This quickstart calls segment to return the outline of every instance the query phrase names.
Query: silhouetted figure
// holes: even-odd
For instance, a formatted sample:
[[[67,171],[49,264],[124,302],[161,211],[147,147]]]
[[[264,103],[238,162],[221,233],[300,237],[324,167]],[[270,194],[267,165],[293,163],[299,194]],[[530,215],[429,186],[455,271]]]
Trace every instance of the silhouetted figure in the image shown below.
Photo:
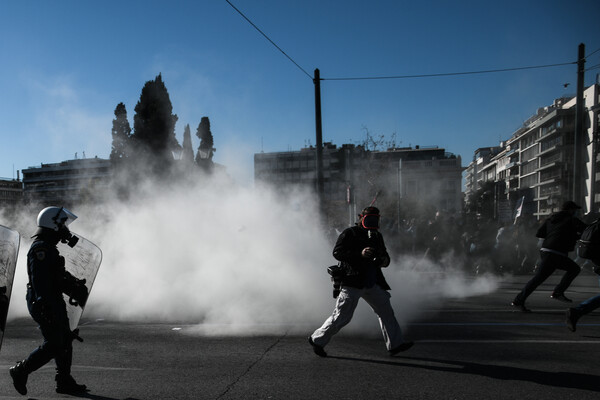
[[[500,226],[497,232],[495,245],[494,248],[494,258],[496,265],[497,272],[510,272],[514,271],[517,261],[517,247],[515,239],[516,235],[514,226],[510,224],[505,224],[507,225]]]
[[[525,305],[526,298],[557,269],[566,271],[558,285],[554,288],[551,298],[568,303],[573,302],[564,295],[565,291],[580,272],[580,268],[574,261],[569,258],[568,253],[574,249],[577,240],[586,227],[582,221],[575,217],[576,211],[582,208],[572,201],[567,201],[562,206],[560,211],[551,215],[537,231],[536,236],[544,239],[540,252],[541,262],[535,275],[515,298],[510,305],[524,312],[529,312]]]
[[[77,384],[71,375],[72,353],[72,340],[77,337],[70,329],[63,293],[79,292],[78,298],[87,298],[87,290],[83,281],[78,280],[65,270],[65,260],[59,253],[56,245],[60,242],[67,243],[71,248],[76,245],[78,238],[72,235],[67,226],[78,217],[62,207],[47,207],[40,212],[37,219],[38,231],[33,235],[34,240],[27,255],[27,265],[29,280],[27,287],[27,302],[29,313],[38,325],[44,340],[42,345],[35,350],[24,360],[9,369],[16,390],[23,395],[27,394],[27,376],[54,359],[56,364],[56,393],[79,394],[86,392],[86,386]]]
[[[3,333],[5,330],[6,320],[8,312],[9,304],[9,299],[7,295],[6,294],[7,290],[7,286],[3,286],[1,287],[0,288],[0,329]]]
[[[529,273],[535,270],[539,259],[539,253],[537,245],[538,240],[535,236],[538,228],[538,224],[534,217],[522,217],[517,220],[515,227],[516,231],[516,243],[517,259],[520,266],[516,272],[523,273]]]
[[[338,331],[350,322],[359,300],[363,298],[371,307],[378,316],[382,332],[390,355],[394,355],[411,347],[413,342],[403,342],[401,329],[396,319],[390,302],[389,287],[381,270],[390,264],[390,258],[387,252],[382,235],[379,231],[379,210],[375,207],[366,207],[359,216],[359,222],[356,226],[345,229],[338,238],[333,250],[333,256],[341,262],[341,266],[345,273],[340,278],[341,287],[333,313],[309,338],[309,342],[317,355],[323,357],[327,355],[324,348]]]
[[[566,323],[569,330],[575,333],[577,321],[584,315],[588,314],[596,309],[600,307],[600,294],[587,299],[575,307],[569,308],[566,312]],[[596,219],[590,226],[596,233],[592,235],[591,240],[584,244],[586,248],[585,254],[580,254],[581,246],[578,250],[579,256],[590,260],[594,265],[593,271],[600,276],[600,237],[598,234],[600,231],[600,219]]]

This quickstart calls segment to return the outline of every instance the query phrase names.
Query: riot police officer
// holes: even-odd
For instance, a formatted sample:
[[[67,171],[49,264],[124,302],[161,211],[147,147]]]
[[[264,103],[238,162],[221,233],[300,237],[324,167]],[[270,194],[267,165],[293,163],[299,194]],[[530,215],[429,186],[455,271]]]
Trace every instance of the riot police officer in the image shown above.
[[[77,384],[71,375],[72,353],[72,340],[77,337],[70,329],[63,292],[72,295],[77,293],[77,297],[85,300],[88,294],[83,280],[78,280],[65,270],[65,260],[60,254],[57,248],[59,241],[74,247],[79,239],[69,231],[68,226],[77,217],[67,209],[60,207],[47,207],[40,212],[37,218],[38,229],[33,236],[34,240],[27,255],[27,265],[29,280],[27,287],[27,302],[29,313],[39,326],[44,339],[42,345],[36,349],[24,360],[9,369],[16,390],[24,396],[27,392],[26,384],[29,374],[54,359],[56,364],[56,392],[71,394],[83,393],[87,390],[85,385]]]

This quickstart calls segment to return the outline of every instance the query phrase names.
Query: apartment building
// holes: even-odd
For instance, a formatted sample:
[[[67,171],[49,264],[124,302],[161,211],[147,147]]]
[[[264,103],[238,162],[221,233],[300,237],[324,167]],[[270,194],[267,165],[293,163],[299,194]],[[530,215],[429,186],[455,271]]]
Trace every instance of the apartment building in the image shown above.
[[[374,202],[386,215],[389,223],[397,223],[408,214],[414,214],[419,211],[442,211],[454,214],[462,211],[462,196],[461,189],[462,171],[461,158],[436,147],[422,148],[418,147],[394,148],[383,151],[370,151],[361,146],[346,144],[339,147],[331,143],[323,143],[323,170],[324,180],[323,207],[326,211],[332,224],[348,225],[352,224],[361,208]],[[313,146],[296,151],[254,154],[255,181],[257,184],[268,183],[281,192],[297,186],[316,189],[316,150]]]
[[[88,201],[97,198],[98,194],[104,191],[108,186],[111,175],[110,160],[98,158],[89,158],[68,160],[58,163],[47,164],[22,170],[23,178],[23,201],[28,202],[38,202],[45,205],[55,205],[68,206]]]
[[[484,181],[484,170],[491,162],[494,157],[503,150],[503,146],[497,146],[491,147],[478,148],[474,153],[473,159],[465,169],[465,201],[468,203],[476,192],[482,185]]]
[[[520,199],[524,199],[524,206],[528,213],[540,218],[558,210],[565,200],[574,200],[582,206],[584,213],[598,212],[600,203],[600,177],[598,173],[598,115],[600,95],[600,85],[596,84],[587,88],[584,92],[584,131],[576,149],[575,133],[576,103],[575,98],[560,98],[555,100],[552,105],[538,109],[507,141],[501,143],[500,150],[497,154],[486,159],[476,155],[475,159],[483,161],[476,167],[469,164],[467,176],[469,191],[482,187],[483,182],[496,182],[496,204],[508,204],[513,207]],[[582,185],[581,198],[575,199],[575,184]],[[574,166],[577,159],[582,165],[581,172],[576,175]],[[474,170],[478,175],[477,185],[473,180]]]
[[[0,207],[10,207],[15,206],[21,201],[23,190],[23,184],[20,179],[16,179],[0,178]]]

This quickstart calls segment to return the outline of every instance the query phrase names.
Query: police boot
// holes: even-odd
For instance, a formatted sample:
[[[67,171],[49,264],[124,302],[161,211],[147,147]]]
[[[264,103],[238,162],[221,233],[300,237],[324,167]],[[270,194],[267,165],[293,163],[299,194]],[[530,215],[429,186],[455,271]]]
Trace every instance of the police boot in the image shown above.
[[[26,385],[28,377],[28,372],[26,368],[25,361],[18,361],[16,365],[10,368],[9,371],[11,377],[15,388],[21,395],[27,395],[27,389]]]
[[[71,375],[67,374],[57,374],[55,379],[56,381],[56,392],[63,394],[77,394],[86,393],[87,389],[86,385],[81,384],[77,384],[75,380]]]

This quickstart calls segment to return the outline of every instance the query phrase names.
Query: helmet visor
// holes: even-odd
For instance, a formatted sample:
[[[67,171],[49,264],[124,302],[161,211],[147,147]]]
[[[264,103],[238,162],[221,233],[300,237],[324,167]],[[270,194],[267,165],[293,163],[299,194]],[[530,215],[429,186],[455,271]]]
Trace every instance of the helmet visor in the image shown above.
[[[52,219],[56,222],[57,226],[61,226],[62,225],[67,226],[76,219],[77,219],[77,216],[65,208],[60,208],[57,213],[55,218]]]

